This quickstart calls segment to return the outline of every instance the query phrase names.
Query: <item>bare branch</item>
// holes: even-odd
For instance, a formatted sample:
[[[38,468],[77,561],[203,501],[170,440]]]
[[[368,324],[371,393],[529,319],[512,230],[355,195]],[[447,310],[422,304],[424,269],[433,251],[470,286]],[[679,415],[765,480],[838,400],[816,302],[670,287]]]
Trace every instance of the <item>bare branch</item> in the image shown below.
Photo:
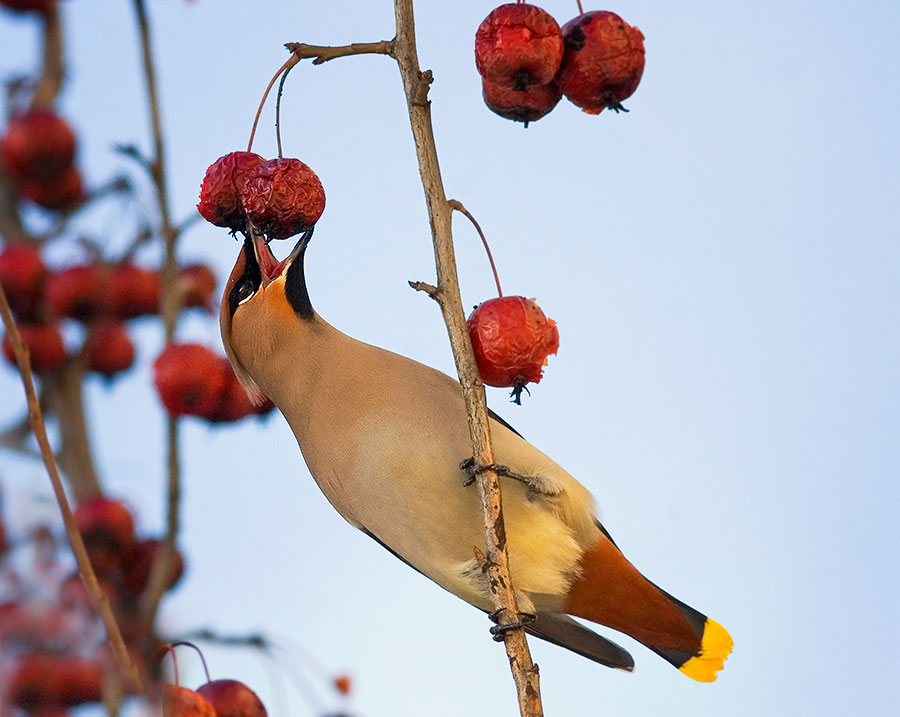
[[[343,46],[320,46],[301,43],[286,43],[285,47],[299,59],[306,59],[313,58],[313,64],[318,65],[340,57],[363,54],[382,54],[394,56],[394,50],[395,40],[364,43],[353,43]]]
[[[395,0],[396,35],[392,53],[398,63],[403,82],[432,231],[438,281],[437,290],[430,294],[438,300],[448,331],[465,403],[475,465],[485,467],[494,464],[484,389],[479,377],[466,326],[460,295],[451,231],[451,206],[446,199],[439,167],[427,94],[432,78],[430,71],[420,71],[417,54],[412,0]],[[485,569],[499,626],[521,623],[515,594],[510,577],[505,532],[502,515],[500,486],[496,470],[485,468],[478,472],[477,484],[485,523],[486,554]],[[543,711],[540,697],[538,671],[531,658],[524,631],[521,627],[502,632],[516,686],[521,717],[541,717]],[[412,283],[413,288],[426,288]]]
[[[180,308],[181,297],[177,289],[177,268],[176,247],[179,234],[171,219],[166,176],[165,149],[163,138],[156,77],[153,61],[149,22],[144,0],[133,0],[140,35],[143,63],[154,144],[154,155],[149,165],[154,183],[160,212],[161,232],[165,245],[165,252],[161,275],[162,283],[161,312],[164,324],[166,344],[174,339]],[[145,625],[152,626],[160,602],[167,589],[176,550],[175,546],[180,524],[180,460],[178,420],[171,416],[167,416],[167,530],[161,549],[154,560],[140,609],[141,618]]]
[[[417,291],[422,291],[429,295],[431,298],[440,303],[438,288],[425,282],[417,281],[408,281],[409,286]]]

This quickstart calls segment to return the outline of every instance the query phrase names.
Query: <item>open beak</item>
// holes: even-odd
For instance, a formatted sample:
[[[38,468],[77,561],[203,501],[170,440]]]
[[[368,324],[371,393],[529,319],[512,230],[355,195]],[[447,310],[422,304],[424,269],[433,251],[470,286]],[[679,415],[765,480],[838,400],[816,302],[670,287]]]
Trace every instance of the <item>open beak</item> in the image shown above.
[[[254,254],[260,269],[263,288],[283,274],[296,258],[304,252],[313,234],[313,227],[301,235],[290,254],[282,261],[277,260],[264,237],[253,231],[247,241],[252,243]]]

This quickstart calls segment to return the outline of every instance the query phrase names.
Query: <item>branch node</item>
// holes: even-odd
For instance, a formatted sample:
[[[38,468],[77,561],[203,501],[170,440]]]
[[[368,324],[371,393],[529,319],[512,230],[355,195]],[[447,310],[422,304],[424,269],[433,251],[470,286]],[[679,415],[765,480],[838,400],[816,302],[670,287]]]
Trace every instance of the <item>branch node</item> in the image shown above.
[[[429,295],[429,296],[440,304],[441,302],[441,293],[439,288],[425,282],[415,281],[408,281],[409,286],[416,291],[421,291]]]

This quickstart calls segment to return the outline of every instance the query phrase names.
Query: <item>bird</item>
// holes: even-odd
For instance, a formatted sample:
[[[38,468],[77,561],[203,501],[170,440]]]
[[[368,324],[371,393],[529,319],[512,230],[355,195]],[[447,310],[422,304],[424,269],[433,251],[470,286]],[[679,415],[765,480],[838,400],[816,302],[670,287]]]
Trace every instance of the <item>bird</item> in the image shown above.
[[[304,233],[284,260],[275,258],[265,238],[252,231],[246,236],[224,290],[220,311],[220,327],[225,351],[240,382],[255,403],[270,398],[289,424],[311,475],[338,513],[405,563],[470,604],[489,614],[494,609],[477,549],[484,546],[484,530],[477,492],[471,484],[471,447],[460,383],[442,372],[411,359],[351,338],[324,320],[312,307],[306,282],[305,255],[313,232]],[[596,623],[633,637],[695,681],[713,682],[732,649],[733,642],[725,627],[661,589],[642,575],[626,558],[596,516],[594,497],[581,483],[524,438],[493,411],[489,423],[496,462],[505,468],[500,475],[510,572],[527,632],[608,667],[633,672],[635,661],[628,651],[574,618]]]

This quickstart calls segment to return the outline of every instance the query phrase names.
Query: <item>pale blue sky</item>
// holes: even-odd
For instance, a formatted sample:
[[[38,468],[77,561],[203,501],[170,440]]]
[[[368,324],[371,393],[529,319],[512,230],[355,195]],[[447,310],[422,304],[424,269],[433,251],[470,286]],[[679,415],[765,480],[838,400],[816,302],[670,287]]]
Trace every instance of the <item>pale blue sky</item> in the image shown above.
[[[417,4],[420,60],[434,71],[433,116],[446,188],[478,217],[491,242],[506,293],[534,296],[560,327],[560,351],[522,407],[508,405],[502,389],[488,392],[492,407],[593,490],[605,523],[627,555],[651,579],[728,627],[736,648],[717,684],[697,685],[626,637],[638,664],[634,676],[612,672],[553,646],[533,643],[548,715],[895,715],[900,707],[900,566],[898,558],[900,302],[900,6],[896,2],[620,3],[612,8],[646,35],[647,68],[627,114],[586,116],[566,101],[526,131],[484,108],[472,52],[474,30],[493,5],[468,1]],[[216,431],[187,420],[184,434],[186,582],[164,603],[164,620],[173,630],[207,626],[235,635],[255,631],[290,636],[331,667],[352,671],[357,689],[347,709],[359,717],[517,714],[504,650],[489,639],[485,617],[412,571],[341,520],[318,492],[281,417]],[[307,257],[312,303],[326,319],[349,334],[448,371],[453,367],[438,310],[405,281],[434,278],[428,224],[398,72],[389,58],[363,57],[297,67],[287,81],[283,109],[285,151],[313,166],[325,185],[328,204]],[[288,41],[328,44],[387,39],[394,33],[391,2],[197,2],[151,2],[176,217],[191,213],[206,165],[229,150],[244,149],[256,104]],[[80,160],[92,185],[126,162],[109,151],[116,142],[150,143],[131,3],[64,2],[71,78],[60,103],[82,138]],[[140,324],[139,368],[110,392],[92,382],[88,402],[109,489],[133,501],[147,530],[162,526],[162,417],[149,384],[149,367],[161,344],[157,325]],[[212,671],[252,683],[275,714],[305,715],[300,698],[249,651],[209,649]],[[491,296],[492,278],[475,233],[462,221],[454,224],[465,306]],[[185,237],[180,253],[211,262],[224,281],[239,248],[224,231],[200,225]],[[0,16],[0,76],[32,68],[36,51],[34,28]],[[114,246],[127,242],[132,209],[114,204],[91,217],[90,233]],[[44,490],[39,467],[1,455],[3,476]],[[216,322],[192,316],[179,335],[220,346]],[[272,109],[265,114],[256,150],[273,155]],[[545,2],[561,23],[575,14],[575,2]],[[13,373],[1,372],[0,396],[17,396]],[[17,414],[4,397],[0,419]],[[138,206],[153,206],[145,190]]]

